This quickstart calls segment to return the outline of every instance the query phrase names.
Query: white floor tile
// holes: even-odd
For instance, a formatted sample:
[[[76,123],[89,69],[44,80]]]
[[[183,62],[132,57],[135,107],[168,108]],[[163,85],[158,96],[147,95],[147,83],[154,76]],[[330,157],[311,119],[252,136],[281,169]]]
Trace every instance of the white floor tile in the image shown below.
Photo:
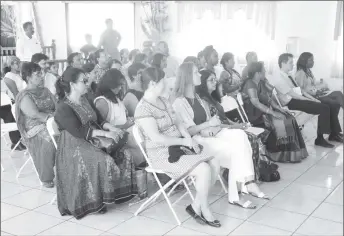
[[[282,191],[280,194],[284,194],[284,193],[297,196],[304,199],[312,199],[320,201],[323,201],[333,190],[328,188],[324,188],[303,184],[294,182]]]
[[[88,227],[71,222],[66,221],[47,230],[37,235],[49,235],[53,236],[58,235],[91,235],[89,236],[99,235],[103,233],[102,231],[98,230]]]
[[[259,186],[261,190],[262,191],[266,194],[271,198],[273,198],[274,197],[289,185],[291,184],[291,181],[289,180],[278,180],[280,181],[272,182],[264,182]]]
[[[326,203],[322,203],[316,210],[312,215],[314,217],[320,218],[322,219],[329,220],[341,223],[343,223],[343,207],[339,205],[337,205]]]
[[[23,186],[18,185],[18,184],[6,182],[5,181],[1,181],[1,200],[11,197],[15,195],[26,191],[30,189],[30,188]]]
[[[334,151],[323,157],[318,163],[320,165],[335,167],[343,167],[343,153],[341,152],[336,152]]]
[[[136,235],[163,235],[165,234],[175,227],[176,227],[176,224],[173,225],[152,219],[141,216],[137,216],[132,218],[116,227],[108,231],[117,235],[131,235],[129,236]]]
[[[167,236],[206,236],[209,234],[207,234],[192,230],[182,227],[178,226],[166,234],[164,235]]]
[[[299,178],[296,181],[299,183],[303,183],[315,186],[329,188],[333,188],[337,186],[343,179],[343,169],[338,167],[331,167],[327,166],[315,165],[305,173]]]
[[[132,213],[125,212],[117,210],[115,207],[109,207],[108,205],[107,209],[108,209],[107,213],[103,214],[90,214],[79,220],[72,218],[69,221],[86,226],[94,228],[98,230],[105,231],[107,231],[124,222],[128,220],[134,216]]]
[[[297,171],[288,166],[287,168],[283,166],[280,166],[278,170],[280,174],[281,180],[293,181],[303,174],[303,172],[299,171]],[[298,164],[293,164],[295,165],[299,164],[297,163]]]
[[[10,219],[3,222],[1,222],[1,229],[11,234],[18,235],[35,235],[54,226],[59,224],[63,222],[63,220],[53,217],[38,213],[33,211],[28,212],[20,215]]]
[[[247,220],[248,221],[280,229],[288,231],[293,232],[298,228],[307,217],[307,216],[296,213],[286,211],[274,208],[270,208],[270,207],[265,206]]]
[[[330,195],[325,201],[326,202],[334,204],[343,205],[343,183],[341,183]]]
[[[13,235],[2,231],[1,230],[1,234],[0,235],[3,236],[7,236],[10,235],[8,236]]]
[[[307,215],[309,215],[320,205],[321,201],[308,198],[303,198],[305,197],[294,195],[290,195],[285,193],[281,193],[278,195],[273,199],[269,201],[266,205],[270,207],[297,213]]]
[[[4,221],[11,218],[26,212],[29,210],[22,208],[10,205],[5,203],[1,203],[1,221]]]
[[[35,212],[37,212],[51,216],[62,219],[63,220],[67,220],[72,218],[72,216],[64,215],[66,216],[61,216],[60,211],[59,213],[58,206],[55,204],[51,204],[49,203],[34,209]]]
[[[243,235],[251,236],[254,235],[260,235],[264,236],[269,235],[275,236],[280,235],[290,235],[293,233],[291,232],[290,232],[262,225],[250,222],[244,222],[244,223],[234,230],[230,235],[236,236]]]
[[[220,221],[222,226],[219,228],[212,227],[207,225],[202,225],[198,223],[192,218],[191,218],[182,224],[181,226],[190,229],[208,234],[213,235],[227,235],[240,225],[243,221],[241,220],[225,216],[224,215],[214,214],[215,218]]]
[[[220,214],[239,219],[245,220],[256,212],[261,206],[257,200],[254,200],[247,197],[249,196],[243,196],[243,198],[249,200],[254,203],[258,207],[255,209],[245,209],[235,205],[229,204],[228,199],[225,195],[223,198],[211,205],[211,210],[215,213]]]
[[[343,235],[343,224],[316,218],[312,217],[309,217],[305,222],[296,232],[297,233],[304,235],[322,235],[320,236],[327,235]]]
[[[4,199],[3,202],[13,205],[28,209],[33,209],[39,207],[48,203],[53,199],[54,194],[47,192],[35,189],[31,189],[23,193],[18,194],[12,197]]]
[[[177,204],[185,207],[191,204],[192,202],[192,200],[189,194],[183,197]],[[224,196],[224,193],[221,195],[212,194],[214,191],[208,196],[208,201],[210,205],[218,200],[223,196]],[[175,194],[170,197],[170,201],[173,203],[174,202],[179,198],[186,192],[184,190],[183,192],[179,192]],[[191,190],[192,193],[195,198],[196,192],[195,190]],[[167,202],[165,200],[165,199],[161,201]]]
[[[168,205],[165,201],[157,204],[143,212],[140,215],[157,220],[172,224],[177,224],[177,222],[173,215],[173,214]],[[187,220],[190,216],[186,211],[184,206],[182,206],[175,204],[173,207],[180,221],[183,222]]]

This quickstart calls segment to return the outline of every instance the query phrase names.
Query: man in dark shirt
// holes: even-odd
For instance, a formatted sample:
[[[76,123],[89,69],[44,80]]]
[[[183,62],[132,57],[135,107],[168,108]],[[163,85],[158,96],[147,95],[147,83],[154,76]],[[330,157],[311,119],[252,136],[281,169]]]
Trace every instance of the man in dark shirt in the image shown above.
[[[102,46],[106,53],[108,53],[111,57],[112,59],[116,59],[120,61],[120,54],[118,48],[119,45],[121,41],[121,36],[118,31],[114,30],[113,27],[113,22],[111,19],[107,19],[105,23],[106,23],[107,29],[102,33],[98,46],[99,50]]]
[[[92,35],[88,34],[85,35],[86,45],[85,45],[79,50],[84,54],[84,58],[87,59],[88,59],[88,57],[91,53],[96,51],[98,49],[93,45],[92,40]]]

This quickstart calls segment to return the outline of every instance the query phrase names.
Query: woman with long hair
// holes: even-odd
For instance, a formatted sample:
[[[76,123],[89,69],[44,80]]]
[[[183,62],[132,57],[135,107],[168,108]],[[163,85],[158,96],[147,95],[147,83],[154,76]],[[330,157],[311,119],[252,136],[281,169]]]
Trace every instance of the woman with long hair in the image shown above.
[[[181,123],[179,123],[173,110],[172,106],[167,99],[163,97],[164,93],[171,90],[167,87],[172,85],[167,81],[172,79],[158,76],[158,71],[151,76],[143,76],[143,86],[145,90],[144,96],[137,106],[135,114],[135,121],[142,133],[147,154],[153,168],[160,169],[170,177],[177,180],[187,175],[196,176],[196,181],[195,185],[196,191],[196,197],[192,204],[185,209],[197,222],[215,227],[220,227],[221,225],[219,221],[215,219],[209,207],[208,200],[209,191],[212,184],[215,180],[219,170],[219,166],[214,162],[212,162],[213,157],[204,153],[196,142],[190,135]],[[179,146],[185,146],[193,149],[195,152],[188,155],[175,155],[173,150]],[[160,69],[153,68],[155,71]]]
[[[279,106],[272,93],[265,83],[265,70],[263,62],[253,62],[248,69],[248,79],[243,83],[242,91],[244,102],[244,108],[247,114],[249,120],[252,125],[257,127],[261,127],[271,131],[266,141],[266,146],[272,160],[278,162],[300,162],[308,156],[308,154],[305,143],[296,120],[293,115]]]
[[[61,132],[58,144],[56,159],[57,195],[58,209],[62,215],[73,215],[76,219],[80,219],[88,214],[97,212],[104,213],[106,212],[105,204],[110,204],[128,201],[137,194],[137,190],[134,161],[131,154],[124,146],[120,145],[123,134],[115,127],[98,116],[84,95],[87,93],[87,79],[83,70],[75,68],[69,68],[63,74],[56,84],[56,90],[60,100],[58,104],[55,116],[55,120]],[[112,141],[119,146],[116,150],[108,150],[108,154],[99,144],[100,140]]]
[[[228,177],[229,192],[228,197],[229,203],[237,205],[246,208],[253,209],[256,207],[252,202],[241,200],[238,194],[239,191],[248,192],[260,198],[268,198],[259,189],[255,182],[258,178],[259,174],[259,169],[255,170],[256,161],[259,157],[259,148],[257,138],[250,134],[246,134],[242,129],[245,125],[239,124],[222,122],[221,114],[214,105],[222,107],[211,96],[207,89],[211,86],[207,80],[215,78],[214,73],[206,70],[201,71],[201,76],[198,73],[197,68],[191,63],[183,63],[179,69],[175,89],[176,96],[177,98],[173,105],[183,123],[188,129],[189,133],[196,138],[196,140],[205,146],[209,152],[219,159],[221,166],[231,169]],[[197,87],[197,94],[193,81],[193,76],[200,76],[201,78],[201,85]],[[237,183],[241,184],[238,190]],[[243,185],[244,189],[240,189]]]
[[[338,114],[341,106],[343,109],[343,103],[344,97],[342,91],[331,91],[328,86],[326,82],[322,80],[318,81],[317,82],[311,70],[314,65],[314,56],[309,52],[303,52],[300,56],[297,62],[297,71],[295,77],[297,83],[307,94],[305,95],[316,101],[319,101],[329,106],[331,115],[331,133],[329,137],[329,141],[343,142],[343,136],[341,133],[341,129],[340,124],[338,118]],[[318,134],[315,144],[322,144],[326,142],[322,135]]]

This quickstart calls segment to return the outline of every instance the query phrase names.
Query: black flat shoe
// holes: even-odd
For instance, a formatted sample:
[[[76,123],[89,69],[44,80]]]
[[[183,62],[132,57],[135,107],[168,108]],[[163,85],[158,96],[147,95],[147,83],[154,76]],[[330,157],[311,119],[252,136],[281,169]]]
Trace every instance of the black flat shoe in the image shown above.
[[[192,205],[190,205],[186,207],[186,212],[198,222],[198,223],[203,225],[207,223],[207,221],[202,217],[197,214],[192,207]]]
[[[318,146],[320,146],[326,148],[332,148],[335,146],[329,143],[324,139],[316,139],[315,141],[315,145]]]
[[[339,134],[337,135],[330,135],[329,137],[329,141],[337,142],[342,143],[343,143],[343,136],[342,138]]]
[[[216,220],[212,221],[212,222],[205,220],[206,221],[206,225],[207,224],[210,226],[218,228],[222,226],[221,225],[220,221]],[[205,219],[202,214],[201,213],[201,217]]]

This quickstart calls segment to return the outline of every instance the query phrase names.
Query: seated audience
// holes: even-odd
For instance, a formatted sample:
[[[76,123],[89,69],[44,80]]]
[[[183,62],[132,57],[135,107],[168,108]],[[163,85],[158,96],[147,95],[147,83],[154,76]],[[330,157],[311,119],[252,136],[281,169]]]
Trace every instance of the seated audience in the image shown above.
[[[329,143],[324,139],[323,134],[331,134],[333,125],[331,123],[337,124],[337,127],[339,127],[338,114],[333,112],[329,106],[320,102],[307,93],[304,89],[300,88],[294,78],[292,78],[289,74],[293,69],[293,55],[288,53],[284,53],[279,56],[278,62],[280,69],[280,73],[276,77],[274,81],[275,86],[278,91],[278,97],[282,106],[287,106],[291,110],[296,110],[305,112],[309,114],[318,115],[318,121],[317,138],[314,145],[331,148],[333,145]],[[336,131],[334,129],[334,134]],[[334,137],[336,136],[332,135]]]
[[[105,49],[98,49],[94,54],[94,55],[96,62],[95,68],[93,70],[90,74],[90,83],[95,82],[93,83],[98,84],[100,79],[105,73],[108,69],[109,71],[109,63],[111,59],[111,57],[103,50]]]
[[[71,53],[67,58],[68,67],[70,67],[82,69],[83,63],[84,65],[84,60],[81,53],[77,52],[73,52],[75,53]]]
[[[128,112],[128,116],[130,117],[134,117],[136,107],[139,101],[140,101],[144,94],[142,86],[142,77],[143,72],[146,68],[147,67],[143,64],[139,63],[135,63],[128,68],[128,73],[130,81],[130,88],[126,94],[123,100],[123,102]]]
[[[203,54],[206,62],[206,66],[205,69],[209,70],[215,73],[218,72],[215,70],[215,66],[218,64],[219,60],[217,51],[216,51],[212,45],[205,47],[204,51],[203,49]],[[219,79],[219,75],[216,74],[216,75]]]
[[[84,96],[87,91],[87,79],[83,71],[77,68],[69,68],[64,73],[62,77],[56,84],[56,88],[60,101],[56,110],[55,120],[61,131],[56,159],[57,193],[58,209],[62,215],[73,215],[76,219],[80,219],[88,214],[97,212],[102,213],[106,212],[105,204],[109,204],[128,201],[137,193],[137,188],[135,178],[135,168],[133,159],[131,154],[125,147],[120,144],[124,134],[117,128],[103,120],[95,111]],[[98,143],[99,139],[114,141],[118,146],[117,150],[108,150],[110,154],[102,150]]]
[[[44,87],[44,81],[42,69],[39,65],[30,62],[24,64],[22,74],[23,78],[27,83],[27,87],[18,94],[16,98],[16,119],[18,127],[24,142],[32,158],[38,173],[40,180],[43,184],[44,187],[50,188],[54,187],[54,177],[55,151],[56,153],[55,147],[48,133],[46,126],[46,121],[55,114],[55,98],[48,89]]]
[[[126,48],[122,49],[120,51],[120,57],[122,65],[124,65],[129,62],[129,50]]]
[[[196,93],[194,83],[194,76],[200,76],[197,68],[194,64],[189,62],[181,65],[178,70],[175,91],[177,97],[173,105],[174,110],[177,111],[177,116],[182,121],[184,126],[197,142],[203,145],[206,151],[215,157],[219,162],[221,166],[230,169],[228,179],[228,199],[229,203],[237,205],[246,208],[252,209],[256,207],[252,202],[247,202],[243,199],[239,199],[238,191],[242,190],[237,188],[237,184],[245,185],[250,193],[256,196],[267,198],[259,189],[254,181],[255,177],[255,172],[252,159],[252,149],[248,137],[243,130],[239,130],[242,126],[238,124],[229,126],[230,129],[224,128],[217,114],[212,115],[210,111],[208,101],[213,99],[210,95],[210,83],[213,83],[214,75],[209,71],[202,71],[201,84],[198,89],[199,93],[203,97],[204,101],[202,101],[200,96]],[[255,144],[255,159],[259,159],[259,146]],[[216,104],[214,100],[211,104]]]
[[[253,126],[261,127],[271,131],[266,141],[266,146],[272,160],[278,162],[299,162],[308,156],[308,153],[301,133],[298,125],[293,115],[279,106],[275,100],[270,86],[265,79],[265,70],[263,62],[255,62],[250,65],[248,71],[248,78],[243,85],[242,91],[244,102],[244,108],[250,122]]]
[[[168,64],[164,70],[165,73],[167,78],[174,77],[176,76],[176,72],[178,69],[179,65],[178,61],[174,56],[170,55],[170,51],[167,42],[163,41],[159,41],[161,42],[158,42],[155,48],[155,53],[161,53],[167,57],[166,63]]]
[[[126,147],[131,150],[133,155],[136,166],[140,166],[141,164],[145,162],[144,158],[135,141],[132,134],[132,126],[134,125],[134,121],[133,116],[128,116],[127,111],[122,101],[123,97],[123,86],[125,86],[125,79],[122,73],[115,69],[111,69],[107,71],[101,79],[97,87],[97,97],[94,102],[95,105],[101,116],[105,121],[118,128],[118,132],[123,132],[122,130],[129,132],[129,137]]]
[[[120,70],[118,71],[122,71],[122,64],[119,60],[115,59],[112,59],[110,62],[111,65],[110,68]]]
[[[147,59],[148,59],[146,55],[147,54],[142,53],[138,53],[135,57],[133,63],[141,63],[147,66],[148,66],[148,62]]]
[[[44,86],[49,89],[49,90],[54,96],[56,93],[56,89],[55,85],[58,78],[59,78],[58,71],[58,63],[54,62],[49,62],[48,64],[49,66],[47,72],[45,76],[44,82]]]
[[[199,52],[197,56],[197,58],[199,62],[200,66],[199,67],[199,71],[200,71],[206,68],[206,62],[205,57],[203,51],[203,50]]]
[[[188,62],[192,62],[197,66],[198,70],[202,69],[200,62],[198,58],[194,56],[189,56],[185,58],[183,62],[184,63]]]
[[[246,55],[246,60],[247,64],[244,68],[242,72],[242,79],[245,80],[248,78],[248,70],[249,66],[253,63],[258,62],[258,58],[256,52],[248,52]]]
[[[234,68],[235,62],[234,56],[231,52],[226,52],[222,57],[220,62],[223,68],[223,70],[220,75],[219,82],[222,84],[223,88],[223,94],[234,97],[236,96],[240,89],[243,81],[240,75]]]
[[[86,43],[87,44],[82,47],[81,46],[80,53],[81,51],[84,55],[84,59],[87,60],[88,60],[90,54],[96,51],[98,49],[93,45],[92,40],[92,35],[90,34],[86,34],[85,37]]]
[[[151,65],[152,67],[156,67],[156,68],[164,70],[167,66],[167,58],[164,54],[160,53],[157,53],[153,55],[153,57]]]
[[[219,221],[215,219],[209,207],[208,200],[209,191],[217,176],[219,167],[217,163],[213,161],[213,157],[206,154],[201,150],[196,141],[192,139],[190,135],[181,123],[177,122],[176,115],[167,99],[163,98],[162,94],[166,89],[168,79],[164,79],[156,75],[153,77],[143,77],[143,86],[146,90],[142,100],[139,103],[135,112],[135,122],[138,126],[143,136],[145,149],[153,168],[162,170],[170,177],[177,180],[184,176],[189,175],[196,177],[196,197],[192,204],[185,209],[198,223],[203,224],[205,223],[211,226],[220,227],[221,225]],[[180,145],[195,149],[195,154],[177,156],[172,159],[169,153],[169,149],[173,153],[173,148]]]
[[[142,53],[143,53],[147,56],[147,60],[148,64],[151,64],[152,63],[153,53],[153,49],[150,47],[145,47],[142,49]]]
[[[40,53],[36,53],[38,54],[34,54],[31,59],[31,62],[35,63],[39,65],[42,71],[43,75],[43,77],[44,77],[48,67],[49,67],[48,63],[49,57],[44,54]],[[24,67],[24,64],[23,65]]]
[[[10,92],[9,95],[12,99],[15,99],[18,93],[23,90],[26,86],[26,84],[25,82],[20,75],[20,72],[21,68],[20,63],[21,63],[18,57],[14,57],[13,55],[10,60],[10,71],[6,73],[4,77],[4,81],[6,85]]]
[[[343,136],[341,133],[341,128],[339,124],[334,117],[338,115],[340,107],[344,108],[343,107],[343,101],[344,99],[342,91],[331,91],[328,86],[326,82],[322,80],[316,81],[311,69],[314,65],[314,55],[308,52],[303,52],[300,56],[297,62],[297,71],[295,77],[296,81],[301,88],[305,91],[312,97],[318,100],[322,103],[327,105],[330,107],[330,111],[333,117],[333,129],[329,137],[330,141],[334,141],[343,142]]]

